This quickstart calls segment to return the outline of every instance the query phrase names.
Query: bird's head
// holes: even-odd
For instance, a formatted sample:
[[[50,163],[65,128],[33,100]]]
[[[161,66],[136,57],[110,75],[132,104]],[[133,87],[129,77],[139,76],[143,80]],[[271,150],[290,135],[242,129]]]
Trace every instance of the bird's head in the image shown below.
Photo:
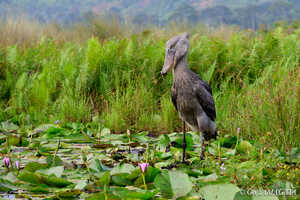
[[[187,55],[189,47],[189,35],[188,33],[184,33],[184,34],[174,37],[167,41],[166,45],[166,49],[164,65],[162,71],[161,70],[161,75],[165,75],[166,74],[172,69],[174,69],[180,60]]]

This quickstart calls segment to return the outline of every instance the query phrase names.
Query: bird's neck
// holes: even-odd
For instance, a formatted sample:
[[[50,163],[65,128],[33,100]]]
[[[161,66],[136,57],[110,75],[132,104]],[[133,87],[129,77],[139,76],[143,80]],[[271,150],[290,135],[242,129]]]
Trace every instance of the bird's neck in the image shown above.
[[[177,80],[176,79],[182,76],[179,75],[188,71],[188,66],[187,57],[184,57],[178,61],[176,65],[173,69],[173,80]]]

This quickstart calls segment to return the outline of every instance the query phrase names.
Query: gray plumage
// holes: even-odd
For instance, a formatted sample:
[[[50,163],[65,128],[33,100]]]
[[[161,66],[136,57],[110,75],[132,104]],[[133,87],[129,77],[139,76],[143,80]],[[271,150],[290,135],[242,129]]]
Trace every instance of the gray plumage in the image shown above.
[[[212,94],[212,90],[208,83],[203,80],[195,73],[188,68],[188,63],[187,61],[189,45],[189,35],[185,33],[179,36],[171,38],[166,45],[166,53],[164,66],[161,73],[163,75],[172,69],[173,75],[173,84],[171,90],[172,101],[176,109],[179,113],[179,115],[183,122],[183,131],[184,135],[183,148],[183,162],[185,157],[185,122],[194,131],[202,133],[202,150],[201,157],[203,160],[204,146],[203,144],[204,140],[208,140],[217,136],[216,127],[214,122],[216,117],[215,104]]]

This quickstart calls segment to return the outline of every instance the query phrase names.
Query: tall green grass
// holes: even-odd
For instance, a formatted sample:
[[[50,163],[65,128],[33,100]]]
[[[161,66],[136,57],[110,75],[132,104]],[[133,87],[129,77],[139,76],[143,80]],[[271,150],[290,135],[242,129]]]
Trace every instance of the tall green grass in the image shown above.
[[[123,132],[128,129],[137,131],[145,130],[157,133],[180,131],[181,124],[177,113],[170,100],[171,75],[163,79],[159,74],[163,64],[165,43],[170,36],[178,34],[177,30],[171,33],[158,30],[149,30],[139,34],[122,36],[118,29],[118,37],[109,37],[105,39],[97,37],[90,37],[84,44],[80,38],[77,42],[73,40],[57,43],[56,38],[44,35],[33,44],[24,46],[7,44],[3,44],[0,50],[0,121],[11,119],[23,125],[44,123],[59,120],[65,122],[86,122],[93,121],[109,128],[118,133]],[[213,89],[217,110],[217,125],[221,134],[237,134],[236,129],[241,128],[240,135],[246,139],[260,140],[286,150],[294,146],[299,146],[300,132],[300,93],[299,89],[300,81],[299,61],[300,51],[299,29],[287,34],[280,27],[267,32],[238,31],[223,27],[218,31],[213,32],[192,30],[189,59],[190,68],[210,83]]]

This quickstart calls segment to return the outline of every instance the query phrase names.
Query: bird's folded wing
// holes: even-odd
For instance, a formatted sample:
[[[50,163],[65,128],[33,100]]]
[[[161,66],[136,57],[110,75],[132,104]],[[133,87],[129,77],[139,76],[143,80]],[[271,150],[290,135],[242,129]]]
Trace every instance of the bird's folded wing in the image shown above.
[[[207,115],[212,121],[215,121],[216,115],[215,105],[214,100],[212,95],[210,86],[205,82],[203,81],[197,81],[197,83],[194,88],[195,93],[197,97],[198,101],[202,107],[204,111]],[[208,90],[210,89],[210,91]],[[209,86],[209,89],[208,88]]]
[[[176,89],[175,91],[172,87],[171,92],[171,94],[172,102],[176,109],[177,111],[177,103],[176,98],[177,100],[177,96]]]

